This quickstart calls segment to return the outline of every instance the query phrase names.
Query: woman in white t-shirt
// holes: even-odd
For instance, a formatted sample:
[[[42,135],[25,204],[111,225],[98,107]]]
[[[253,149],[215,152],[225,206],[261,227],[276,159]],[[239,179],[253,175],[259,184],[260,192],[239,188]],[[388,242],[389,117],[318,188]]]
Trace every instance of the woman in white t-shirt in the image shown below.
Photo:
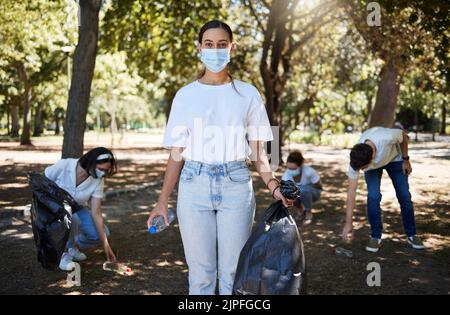
[[[313,203],[319,201],[322,188],[320,177],[316,171],[311,167],[304,164],[304,158],[300,151],[294,151],[289,154],[286,165],[288,167],[282,177],[283,180],[289,180],[294,181],[299,188],[301,193],[297,200],[295,201],[294,205],[300,209],[301,215],[295,217],[298,219],[303,218],[303,225],[311,224],[313,218],[312,209]]]
[[[180,89],[174,98],[164,137],[164,147],[170,150],[163,186],[158,202],[150,214],[147,226],[155,216],[162,215],[167,223],[167,210],[169,197],[179,178],[177,209],[180,230],[189,271],[189,294],[215,294],[217,276],[219,280],[219,294],[231,294],[237,265],[241,250],[250,235],[255,209],[255,200],[250,172],[246,160],[250,157],[273,197],[288,206],[292,205],[293,201],[286,200],[281,194],[278,181],[272,173],[264,147],[264,142],[274,140],[265,107],[259,92],[254,86],[231,78],[227,65],[230,60],[230,54],[235,48],[232,32],[228,25],[220,21],[210,21],[201,28],[198,37],[198,46],[199,56],[206,68],[197,80]]]
[[[75,200],[79,204],[84,207],[72,215],[72,224],[70,236],[67,245],[67,251],[62,256],[59,267],[66,272],[72,269],[70,262],[74,261],[83,261],[88,257],[78,249],[85,249],[97,246],[102,245],[108,262],[117,260],[108,242],[109,231],[103,220],[101,208],[101,200],[103,197],[104,177],[111,176],[116,173],[117,168],[115,159],[111,151],[103,147],[99,147],[91,150],[85,154],[79,159],[68,158],[62,159],[55,164],[45,169],[45,176],[56,183],[60,187],[68,192]],[[88,201],[90,200],[91,209],[88,208]]]

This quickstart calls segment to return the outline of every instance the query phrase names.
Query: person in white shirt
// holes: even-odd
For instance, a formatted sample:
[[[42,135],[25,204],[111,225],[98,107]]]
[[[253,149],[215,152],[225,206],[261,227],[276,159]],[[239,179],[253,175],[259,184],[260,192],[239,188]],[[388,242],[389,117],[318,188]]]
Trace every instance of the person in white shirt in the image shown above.
[[[319,201],[322,188],[319,174],[310,166],[304,164],[304,157],[300,151],[292,151],[289,155],[287,159],[285,172],[282,177],[283,180],[289,180],[294,182],[300,189],[300,195],[294,203],[294,205],[300,209],[300,215],[296,216],[296,219],[303,219],[303,225],[311,224],[313,218],[312,209],[313,203]]]
[[[380,206],[381,198],[380,186],[383,170],[386,170],[393,183],[400,206],[404,229],[407,236],[407,242],[415,249],[425,249],[420,239],[416,234],[416,230],[413,205],[409,189],[408,178],[412,170],[408,154],[408,135],[402,130],[394,128],[373,127],[365,131],[361,136],[358,142],[352,149],[350,153],[350,162],[348,174],[348,187],[346,221],[342,233],[342,238],[346,241],[353,228],[353,213],[355,205],[358,174],[363,169],[367,186],[367,214],[371,229],[371,237],[366,247],[368,252],[377,252],[381,246],[382,230],[381,210]]]
[[[258,90],[252,85],[233,79],[229,74],[227,65],[230,60],[230,54],[235,48],[232,31],[226,23],[215,20],[207,23],[201,28],[198,38],[199,57],[206,67],[198,80],[180,89],[174,98],[164,137],[163,146],[170,150],[162,189],[157,203],[149,215],[147,226],[150,226],[154,217],[162,216],[168,225],[167,215],[168,199],[179,178],[177,209],[177,215],[189,272],[189,294],[215,294],[217,279],[219,279],[219,294],[231,294],[239,256],[242,249],[250,234],[255,211],[255,200],[250,172],[247,163],[249,157],[275,199],[280,200],[288,207],[293,204],[293,200],[286,200],[281,193],[279,183],[271,170],[263,143],[274,139],[264,104]]]
[[[72,223],[70,236],[67,245],[67,251],[63,254],[59,266],[61,270],[71,271],[71,261],[82,261],[88,258],[80,250],[102,245],[108,261],[115,261],[116,257],[108,242],[109,231],[104,222],[101,209],[101,199],[103,198],[104,178],[112,175],[116,173],[117,169],[116,161],[112,152],[105,148],[99,147],[91,150],[78,159],[69,158],[60,160],[55,164],[45,169],[45,176],[56,183],[59,187],[67,191],[75,200],[79,204],[84,207],[72,214]],[[89,199],[91,209],[87,208]]]

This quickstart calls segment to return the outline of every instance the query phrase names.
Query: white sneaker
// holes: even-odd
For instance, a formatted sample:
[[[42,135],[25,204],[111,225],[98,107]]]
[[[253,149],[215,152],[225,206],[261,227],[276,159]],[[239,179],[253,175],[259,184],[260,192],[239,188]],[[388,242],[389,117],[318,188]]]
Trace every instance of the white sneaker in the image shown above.
[[[381,245],[381,239],[371,238],[366,247],[366,251],[372,252],[375,253],[380,249]]]
[[[65,252],[62,256],[62,257],[60,261],[59,268],[64,271],[72,271],[74,266],[73,265],[73,261],[72,257],[69,253]]]
[[[77,261],[77,262],[86,260],[87,258],[87,256],[83,253],[78,250],[78,248],[74,248],[69,248],[68,252],[72,257],[73,261]]]
[[[425,249],[425,247],[422,242],[418,236],[414,235],[415,236],[409,237],[407,239],[408,244],[410,244],[414,249],[421,250]]]

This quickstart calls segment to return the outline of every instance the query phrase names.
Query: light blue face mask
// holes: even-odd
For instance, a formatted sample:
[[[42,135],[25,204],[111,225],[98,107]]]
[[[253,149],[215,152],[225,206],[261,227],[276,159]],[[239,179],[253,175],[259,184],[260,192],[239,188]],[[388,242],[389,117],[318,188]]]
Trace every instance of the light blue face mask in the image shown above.
[[[286,174],[292,176],[292,177],[299,176],[300,174],[300,168],[299,168],[292,170],[293,169],[288,169],[286,170]]]
[[[103,177],[105,174],[105,172],[96,168],[95,170],[97,178],[99,178],[99,179]]]
[[[227,48],[223,49],[202,49],[200,53],[200,58],[202,62],[208,70],[212,72],[217,73],[223,70],[227,65],[230,61],[230,49]]]

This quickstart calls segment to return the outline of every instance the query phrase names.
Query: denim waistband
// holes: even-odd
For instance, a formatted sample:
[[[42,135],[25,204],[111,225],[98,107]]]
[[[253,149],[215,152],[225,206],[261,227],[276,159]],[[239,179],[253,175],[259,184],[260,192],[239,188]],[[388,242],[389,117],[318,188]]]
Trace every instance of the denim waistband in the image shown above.
[[[225,175],[234,170],[244,168],[248,168],[246,161],[233,161],[220,164],[213,164],[205,163],[197,161],[190,160],[186,160],[184,164],[184,168],[189,169],[193,171],[198,175],[202,172],[209,173],[209,174],[214,173]]]

